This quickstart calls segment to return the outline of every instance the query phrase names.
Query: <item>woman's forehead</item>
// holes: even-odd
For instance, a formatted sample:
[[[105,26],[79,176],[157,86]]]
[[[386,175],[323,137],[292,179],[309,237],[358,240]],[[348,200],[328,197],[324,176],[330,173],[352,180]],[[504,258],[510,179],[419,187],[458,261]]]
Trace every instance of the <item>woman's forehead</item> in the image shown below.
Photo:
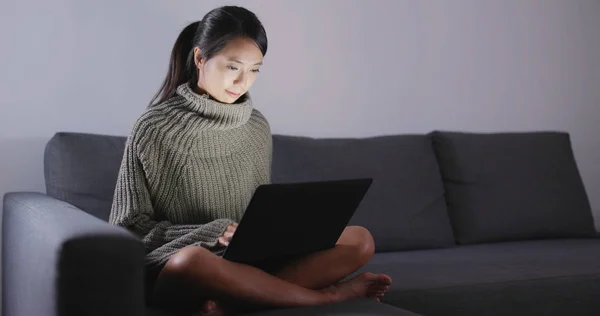
[[[230,61],[251,65],[257,65],[262,63],[263,57],[261,50],[258,47],[252,40],[245,38],[237,38],[228,42],[225,48],[217,54]]]

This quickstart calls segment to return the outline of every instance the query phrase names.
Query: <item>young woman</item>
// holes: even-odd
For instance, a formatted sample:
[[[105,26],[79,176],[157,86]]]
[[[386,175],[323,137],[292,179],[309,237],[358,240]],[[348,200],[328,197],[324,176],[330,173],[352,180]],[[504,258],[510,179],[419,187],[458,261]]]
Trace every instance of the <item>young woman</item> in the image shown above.
[[[128,229],[140,237],[147,249],[146,266],[148,291],[153,302],[177,311],[208,313],[219,312],[236,306],[255,307],[289,307],[315,305],[363,297],[380,300],[392,280],[383,274],[363,273],[346,282],[338,283],[369,261],[374,251],[374,242],[369,232],[361,227],[346,227],[335,248],[313,254],[275,270],[266,272],[250,266],[227,261],[221,255],[232,236],[256,187],[270,181],[272,141],[269,124],[260,112],[254,108],[248,91],[257,78],[267,47],[266,33],[261,23],[253,13],[241,7],[227,6],[212,10],[200,21],[190,24],[181,32],[173,48],[167,77],[148,109],[136,122],[128,139],[116,187],[110,222]]]

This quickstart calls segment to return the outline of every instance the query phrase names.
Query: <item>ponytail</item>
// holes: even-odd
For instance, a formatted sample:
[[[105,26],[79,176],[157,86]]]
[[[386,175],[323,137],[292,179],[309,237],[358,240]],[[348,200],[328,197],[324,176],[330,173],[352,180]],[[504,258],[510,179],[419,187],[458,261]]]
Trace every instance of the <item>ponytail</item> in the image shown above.
[[[198,21],[190,24],[183,29],[179,35],[175,43],[171,53],[168,72],[159,90],[152,99],[149,105],[151,107],[165,101],[175,95],[177,87],[184,83],[194,83],[198,80],[194,65],[193,58],[194,39],[200,22]]]

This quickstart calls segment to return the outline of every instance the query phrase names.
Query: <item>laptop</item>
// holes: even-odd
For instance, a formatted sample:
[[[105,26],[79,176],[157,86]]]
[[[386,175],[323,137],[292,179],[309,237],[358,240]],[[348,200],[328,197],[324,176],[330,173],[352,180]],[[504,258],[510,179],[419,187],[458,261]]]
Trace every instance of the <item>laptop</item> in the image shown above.
[[[270,273],[292,261],[315,252],[333,248],[372,184],[373,179],[367,178],[354,179],[261,185],[256,189],[222,258],[235,262],[251,265]]]

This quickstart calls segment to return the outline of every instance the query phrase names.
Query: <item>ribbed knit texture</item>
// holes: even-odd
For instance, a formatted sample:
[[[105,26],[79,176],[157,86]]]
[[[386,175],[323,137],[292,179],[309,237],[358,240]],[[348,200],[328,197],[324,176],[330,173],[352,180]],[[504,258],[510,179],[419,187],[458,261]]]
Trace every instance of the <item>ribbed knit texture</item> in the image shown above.
[[[172,255],[182,248],[191,245],[204,247],[220,255],[224,249],[217,241],[230,223],[239,221],[256,188],[269,182],[272,147],[270,127],[261,113],[253,108],[251,99],[247,94],[239,104],[224,104],[211,99],[206,95],[198,95],[185,83],[178,87],[176,95],[165,102],[149,109],[137,120],[127,142],[116,186],[109,223],[127,228],[141,238],[147,249],[146,268],[150,270],[164,265]]]

